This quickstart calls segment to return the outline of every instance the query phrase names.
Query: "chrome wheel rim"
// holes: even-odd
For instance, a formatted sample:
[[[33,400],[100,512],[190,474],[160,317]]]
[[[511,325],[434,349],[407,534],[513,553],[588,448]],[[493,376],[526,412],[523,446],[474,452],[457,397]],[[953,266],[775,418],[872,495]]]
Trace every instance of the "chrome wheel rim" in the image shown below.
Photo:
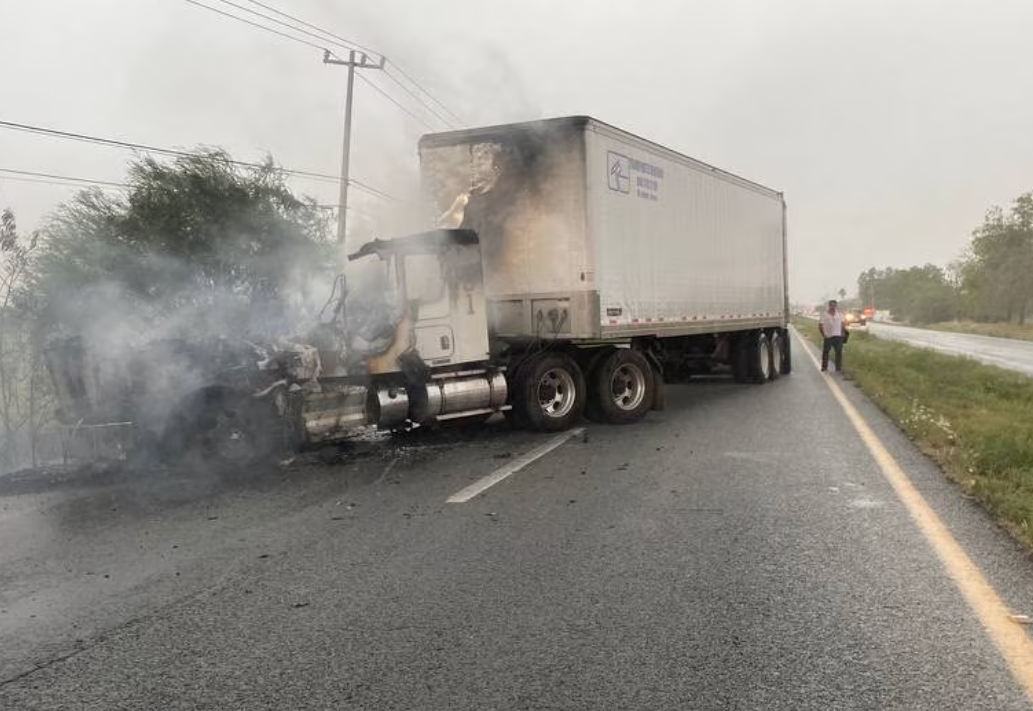
[[[765,339],[760,345],[758,349],[759,353],[759,371],[764,379],[769,379],[771,372],[771,344]]]
[[[563,417],[570,413],[575,404],[577,394],[573,377],[565,369],[555,368],[546,372],[539,380],[537,388],[537,396],[539,405],[543,412],[550,417],[557,418]]]
[[[613,372],[611,379],[611,395],[614,405],[622,410],[633,411],[641,405],[645,396],[646,386],[646,377],[641,368],[633,364],[623,364]]]

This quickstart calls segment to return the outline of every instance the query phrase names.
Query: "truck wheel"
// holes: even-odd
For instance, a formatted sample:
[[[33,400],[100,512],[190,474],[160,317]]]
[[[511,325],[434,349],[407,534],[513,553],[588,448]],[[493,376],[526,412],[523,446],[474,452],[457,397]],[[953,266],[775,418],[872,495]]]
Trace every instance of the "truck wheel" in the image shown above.
[[[592,388],[589,394],[589,410],[602,421],[614,424],[628,424],[639,421],[653,408],[655,397],[655,379],[653,370],[646,358],[637,350],[624,348],[616,350],[601,362],[591,375]]]
[[[509,389],[510,408],[503,411],[505,422],[513,429],[525,430],[531,427],[517,401],[518,397],[518,391],[522,389],[524,370],[527,360],[520,360],[515,367],[511,366],[507,373],[507,382]]]
[[[761,331],[748,338],[749,364],[749,381],[761,385],[769,379],[771,370],[771,345],[765,332]]]
[[[768,378],[775,381],[781,374],[781,369],[784,356],[784,341],[779,330],[773,330],[769,336],[769,346],[770,354],[769,373]]]
[[[238,468],[258,463],[269,457],[285,443],[283,425],[271,403],[254,399],[245,394],[219,389],[213,389],[196,393],[183,402],[170,419],[164,436],[165,450],[170,457],[177,459],[200,455],[207,463],[226,468]]]
[[[780,364],[780,374],[787,375],[791,374],[792,370],[791,343],[787,330],[782,330],[782,360]]]
[[[568,429],[581,418],[585,405],[585,384],[582,372],[575,361],[565,354],[541,354],[524,363],[518,372],[513,406],[515,411],[512,416],[519,424],[525,424],[529,429],[545,432],[562,431]]]
[[[735,339],[731,346],[731,356],[730,361],[733,379],[738,383],[745,383],[750,382],[750,373],[751,341],[748,336],[743,335]]]

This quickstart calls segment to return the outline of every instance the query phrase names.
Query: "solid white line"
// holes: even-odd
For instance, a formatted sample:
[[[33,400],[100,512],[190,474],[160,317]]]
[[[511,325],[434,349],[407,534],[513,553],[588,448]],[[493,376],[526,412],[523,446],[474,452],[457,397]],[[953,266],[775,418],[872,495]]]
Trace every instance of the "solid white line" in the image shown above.
[[[482,493],[492,486],[502,481],[560,446],[570,439],[583,433],[584,428],[577,428],[560,435],[546,443],[515,459],[506,465],[461,490],[447,499],[447,503],[464,503]]]
[[[1028,698],[1033,702],[1033,642],[1022,627],[1014,621],[1016,617],[914,485],[905,472],[846,396],[835,378],[823,374],[827,385],[866,446],[886,479],[941,562],[947,573],[1006,662],[1014,678],[1024,690]],[[810,344],[794,327],[797,338],[816,368],[821,367]]]

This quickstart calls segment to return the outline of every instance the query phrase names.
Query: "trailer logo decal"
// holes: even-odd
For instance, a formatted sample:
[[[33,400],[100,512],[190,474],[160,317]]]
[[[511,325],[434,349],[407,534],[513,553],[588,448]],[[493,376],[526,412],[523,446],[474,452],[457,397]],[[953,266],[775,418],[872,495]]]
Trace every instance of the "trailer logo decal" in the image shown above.
[[[630,159],[626,156],[612,151],[608,151],[608,184],[610,189],[614,191],[626,194],[630,193],[631,185],[631,178]]]
[[[635,189],[635,195],[642,199],[654,202],[659,201],[661,188],[665,175],[663,168],[613,151],[607,151],[608,185],[610,190],[623,194],[631,194],[633,182]]]

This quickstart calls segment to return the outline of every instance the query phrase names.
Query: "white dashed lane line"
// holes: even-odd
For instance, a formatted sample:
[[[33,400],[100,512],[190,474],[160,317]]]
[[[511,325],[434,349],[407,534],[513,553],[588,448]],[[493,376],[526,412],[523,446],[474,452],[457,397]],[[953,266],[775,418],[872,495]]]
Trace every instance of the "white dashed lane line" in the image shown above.
[[[552,439],[544,444],[513,460],[507,464],[449,497],[446,503],[465,503],[529,465],[562,445],[569,440],[583,433],[585,428],[575,428]]]

